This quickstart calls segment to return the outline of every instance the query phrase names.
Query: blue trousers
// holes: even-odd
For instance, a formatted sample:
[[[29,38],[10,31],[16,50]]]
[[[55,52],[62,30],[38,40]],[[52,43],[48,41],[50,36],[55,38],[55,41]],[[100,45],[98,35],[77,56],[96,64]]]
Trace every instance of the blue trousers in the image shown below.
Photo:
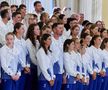
[[[62,84],[62,74],[57,74],[56,77],[54,84],[54,87],[53,85],[52,90],[61,90]]]
[[[66,84],[65,83],[64,88],[63,90],[76,90],[76,84]]]
[[[103,78],[99,75],[97,75],[97,85],[96,90],[101,90],[102,82]],[[102,88],[102,90],[103,90],[103,89]]]
[[[40,80],[38,82],[39,88],[38,86],[38,90],[51,90],[51,87],[48,81]]]
[[[108,88],[108,76],[104,76],[106,77],[103,77],[103,82],[102,83],[101,90],[107,90]]]
[[[3,84],[2,82],[3,86],[1,90],[20,90],[18,89],[19,83],[19,81],[15,81],[11,79],[3,79]]]
[[[33,64],[31,64],[31,90],[38,90],[38,81],[37,70],[37,66]]]
[[[88,90],[96,90],[97,86],[97,77],[96,80],[93,80],[91,75],[90,74],[90,79],[89,83]]]
[[[24,90],[25,88],[26,75],[26,73],[25,75],[22,71],[21,75],[22,74],[20,77],[19,81],[19,85],[18,90]]]
[[[76,84],[76,90],[83,90],[83,84],[81,82],[77,81]]]

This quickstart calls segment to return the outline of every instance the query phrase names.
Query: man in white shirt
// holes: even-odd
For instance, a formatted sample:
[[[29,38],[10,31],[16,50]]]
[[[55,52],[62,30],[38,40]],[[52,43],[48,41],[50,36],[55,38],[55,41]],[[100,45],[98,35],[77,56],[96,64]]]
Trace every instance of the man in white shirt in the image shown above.
[[[0,27],[0,44],[4,45],[3,44],[5,43],[5,36],[9,31],[8,27],[7,29],[7,24],[10,18],[10,16],[8,10],[9,9],[4,9],[6,10],[2,10],[1,13]]]
[[[38,17],[38,23],[40,21],[40,17],[42,12],[42,5],[40,1],[36,1],[35,3],[34,1],[34,5],[35,11],[34,9],[33,14],[36,14]]]

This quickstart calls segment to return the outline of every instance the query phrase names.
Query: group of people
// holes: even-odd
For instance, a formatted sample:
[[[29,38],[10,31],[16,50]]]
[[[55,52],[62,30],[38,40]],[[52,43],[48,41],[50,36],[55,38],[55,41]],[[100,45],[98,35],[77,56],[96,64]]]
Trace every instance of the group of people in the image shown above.
[[[107,90],[108,86],[108,31],[105,27],[104,22],[99,20],[93,23],[88,20],[84,20],[84,14],[73,14],[69,17],[62,12],[60,8],[55,8],[51,17],[49,15],[42,6],[41,2],[39,1],[34,2],[34,9],[33,13],[27,13],[26,5],[22,4],[20,6],[14,5],[9,5],[6,1],[2,1],[0,5],[0,90]]]

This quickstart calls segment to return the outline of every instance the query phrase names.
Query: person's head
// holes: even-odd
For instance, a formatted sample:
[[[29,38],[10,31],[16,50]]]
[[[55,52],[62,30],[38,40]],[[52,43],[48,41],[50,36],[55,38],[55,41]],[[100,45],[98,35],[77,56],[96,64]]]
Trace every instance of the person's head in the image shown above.
[[[69,24],[71,29],[74,25],[78,25],[78,22],[76,18],[71,18]]]
[[[95,23],[98,28],[101,29],[103,28],[102,21],[99,20]]]
[[[12,17],[14,24],[18,22],[21,22],[22,21],[21,14],[20,12],[14,12],[12,15]]]
[[[71,35],[78,36],[79,35],[80,27],[78,25],[74,25],[71,29]]]
[[[5,35],[6,45],[8,46],[9,45],[13,45],[14,43],[14,34],[11,32],[10,32]]]
[[[40,48],[41,46],[44,50],[47,55],[48,53],[48,49],[50,52],[51,39],[51,35],[49,34],[43,34],[41,38],[40,44]]]
[[[90,35],[90,30],[86,28],[83,28],[81,32],[81,37],[83,37],[83,34],[86,33]]]
[[[94,35],[92,38],[91,43],[90,41],[90,46],[93,46],[91,45],[96,46],[100,47],[102,40],[100,36],[98,35]]]
[[[108,37],[108,33],[107,29],[103,28],[102,28],[100,32],[101,34],[101,38],[103,39]]]
[[[50,36],[52,31],[51,28],[49,26],[45,25],[44,25],[41,30],[41,34],[43,35],[44,34],[50,34]]]
[[[75,41],[75,50],[78,51],[79,51],[81,47],[80,40],[81,39],[75,38],[72,39]]]
[[[59,21],[64,24],[68,23],[67,22],[67,18],[64,14],[60,14],[59,17]]]
[[[40,37],[40,33],[39,26],[36,24],[33,24],[29,25],[27,32],[26,39],[30,39],[33,45],[36,46],[36,38],[37,40],[39,35]]]
[[[82,26],[85,27],[88,22],[89,24],[89,21],[88,20],[84,20],[82,23]]]
[[[98,35],[99,31],[98,33],[98,26],[97,28],[96,24],[92,24],[90,28],[91,36]]]
[[[46,24],[48,26],[52,29],[53,22],[52,22],[50,18]]]
[[[7,21],[10,20],[10,15],[7,9],[3,9],[5,10],[2,10],[0,14],[2,19],[6,19]]]
[[[49,14],[45,12],[43,12],[40,17],[40,20],[45,23],[49,20]]]
[[[9,5],[8,2],[4,1],[3,0],[0,4],[0,11],[4,10],[5,9],[9,9]]]
[[[93,24],[94,23],[88,22],[84,27],[84,28],[89,29],[90,29]]]
[[[61,9],[59,8],[55,8],[53,12],[53,16],[54,15],[58,17],[61,13]]]
[[[108,48],[108,38],[104,38],[100,47],[102,50],[106,48]]]
[[[58,17],[54,15],[52,15],[51,20],[53,23],[57,23],[58,21]]]
[[[21,13],[22,19],[23,19],[26,14],[26,5],[22,4],[19,6],[19,12]]]
[[[91,38],[89,34],[85,33],[83,33],[81,38],[82,40],[82,44],[86,44],[88,46],[90,44]]]
[[[24,33],[25,29],[24,31],[24,27],[22,23],[17,23],[14,25],[14,29],[13,33],[17,36],[18,35],[22,37]]]
[[[42,5],[40,1],[36,1],[35,3],[34,1],[34,7],[36,12],[41,12],[42,10]]]
[[[54,33],[55,34],[59,36],[61,36],[63,33],[64,27],[62,23],[55,23],[52,25],[52,29]]]
[[[77,19],[78,23],[80,19],[80,15],[78,14],[73,14],[72,13],[71,18],[73,18]]]
[[[75,45],[75,41],[72,39],[69,39],[65,40],[63,47],[63,51],[65,52],[69,52],[74,50]]]
[[[11,13],[16,12],[16,11],[18,8],[18,6],[16,5],[11,5]]]

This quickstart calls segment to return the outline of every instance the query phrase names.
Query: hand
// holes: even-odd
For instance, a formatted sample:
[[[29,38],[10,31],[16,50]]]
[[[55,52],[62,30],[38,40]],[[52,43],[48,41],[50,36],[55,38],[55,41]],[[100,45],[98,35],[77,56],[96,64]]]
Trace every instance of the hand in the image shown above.
[[[84,82],[85,84],[85,77],[83,76],[81,80],[83,84]]]
[[[54,85],[54,80],[50,80],[49,82],[51,87],[52,86]]]
[[[106,74],[102,69],[99,73],[103,78]]]
[[[86,83],[88,86],[89,82],[89,78],[86,78]]]
[[[81,75],[77,74],[76,79],[76,81],[79,81],[80,80],[80,76]]]
[[[66,76],[67,75],[63,75],[63,84],[66,84],[67,83]]]
[[[92,77],[93,80],[97,79],[96,78],[96,72],[93,72]]]
[[[29,67],[25,67],[24,69],[24,73],[27,73],[25,74],[30,73],[30,68]]]
[[[13,75],[12,78],[13,80],[17,81],[19,79],[19,75]]]

